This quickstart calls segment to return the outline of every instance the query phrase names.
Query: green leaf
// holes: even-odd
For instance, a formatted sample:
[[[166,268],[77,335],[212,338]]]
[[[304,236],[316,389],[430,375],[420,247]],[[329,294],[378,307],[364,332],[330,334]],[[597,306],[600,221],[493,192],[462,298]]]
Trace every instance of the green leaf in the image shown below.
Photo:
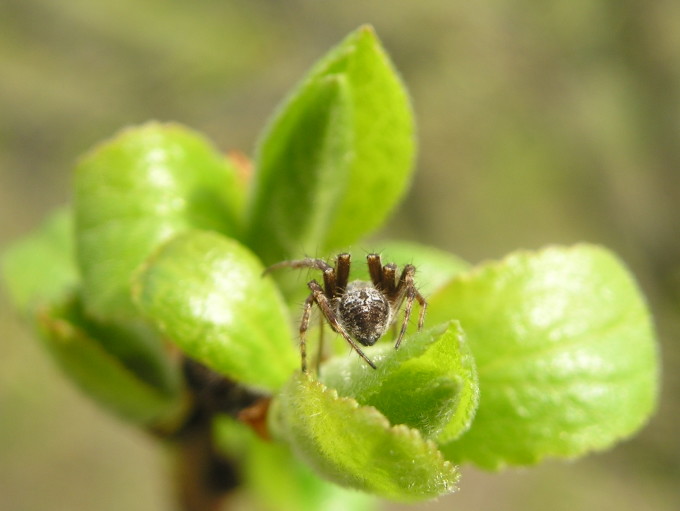
[[[406,338],[398,351],[394,349],[392,343],[385,343],[366,350],[367,354],[378,367],[374,370],[358,357],[336,357],[321,367],[321,378],[325,385],[335,390],[342,396],[354,398],[359,404],[373,406],[389,419],[391,424],[403,424],[419,430],[424,436],[442,441],[448,441],[461,435],[471,425],[478,403],[478,385],[474,361],[465,342],[464,335],[458,323],[446,323]]]
[[[127,318],[135,313],[129,297],[129,287],[132,273],[156,246],[176,233],[193,227],[217,230],[230,235],[237,235],[239,228],[238,209],[242,200],[242,189],[236,177],[236,170],[202,137],[180,125],[149,123],[139,127],[127,129],[113,139],[97,147],[81,161],[76,170],[75,190],[76,241],[78,259],[84,282],[85,303],[89,313],[102,318]]]
[[[76,286],[78,278],[73,252],[73,236],[72,217],[69,209],[63,208],[52,214],[44,224],[34,233],[12,245],[2,256],[2,276],[14,304],[23,314],[32,315],[40,306],[60,300],[72,292]]]
[[[336,392],[313,380],[306,374],[296,373],[281,393],[273,410],[273,426],[292,446],[294,451],[320,475],[340,485],[368,492],[390,499],[402,501],[415,501],[429,499],[454,491],[459,476],[457,468],[443,458],[433,442],[423,439],[419,431],[403,425],[391,426],[388,420],[373,407],[359,406],[355,400],[348,398],[339,398]]]
[[[208,231],[187,231],[171,239],[149,258],[137,275],[133,286],[134,300],[143,314],[153,321],[161,331],[191,357],[225,375],[250,385],[271,389],[280,388],[300,362],[294,348],[285,305],[271,279],[262,277],[263,266],[251,252],[236,241]]]
[[[310,248],[324,239],[335,209],[343,194],[349,174],[351,135],[350,111],[346,78],[341,75],[333,75],[312,80],[300,93],[278,121],[272,134],[268,137],[261,148],[258,163],[255,197],[251,220],[250,245],[270,262],[284,259],[306,247]]]
[[[414,152],[414,130],[411,110],[405,90],[371,27],[362,27],[353,33],[318,62],[273,119],[260,143],[257,155],[257,170],[249,217],[249,243],[265,262],[270,263],[308,253],[328,253],[348,245],[380,226],[404,193],[410,179]]]
[[[579,245],[572,248],[550,248],[538,253],[519,252],[498,263],[490,263],[458,278],[430,299],[430,317],[436,321],[454,317],[459,319],[466,333],[478,367],[481,400],[473,426],[461,439],[446,446],[444,451],[451,460],[472,462],[484,468],[497,468],[506,464],[517,465],[532,464],[548,456],[575,457],[592,450],[607,448],[619,439],[629,436],[645,423],[655,407],[658,382],[657,353],[649,313],[634,280],[619,260],[601,247]]]
[[[136,423],[159,427],[177,421],[186,408],[182,392],[179,368],[173,365],[155,338],[140,328],[95,322],[85,317],[79,300],[71,299],[58,306],[54,306],[41,311],[38,317],[39,330],[49,352],[67,375],[86,393],[99,403],[123,417]]]

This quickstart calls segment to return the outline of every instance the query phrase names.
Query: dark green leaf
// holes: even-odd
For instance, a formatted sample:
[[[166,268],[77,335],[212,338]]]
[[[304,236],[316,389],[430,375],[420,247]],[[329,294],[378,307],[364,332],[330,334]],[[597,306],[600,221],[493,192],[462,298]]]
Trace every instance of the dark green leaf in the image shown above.
[[[48,350],[67,375],[85,392],[99,403],[125,418],[134,422],[159,427],[176,421],[184,411],[186,405],[181,389],[179,369],[172,365],[169,358],[154,336],[150,335],[142,328],[98,323],[87,319],[78,300],[69,300],[63,304],[45,309],[39,314],[38,321],[41,333]]]

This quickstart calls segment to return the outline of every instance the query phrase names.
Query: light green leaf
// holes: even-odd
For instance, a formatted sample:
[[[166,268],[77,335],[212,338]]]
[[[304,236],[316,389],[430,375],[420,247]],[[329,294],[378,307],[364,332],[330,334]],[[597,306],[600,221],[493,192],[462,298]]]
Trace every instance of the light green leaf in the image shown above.
[[[478,402],[478,385],[474,362],[465,342],[464,334],[456,322],[437,326],[406,338],[397,351],[389,341],[365,350],[377,367],[375,371],[358,357],[336,357],[321,367],[321,380],[329,387],[334,389],[342,396],[354,398],[359,404],[373,406],[389,419],[391,424],[403,424],[419,430],[424,436],[442,441],[448,441],[459,436],[468,428],[474,416]]]
[[[249,242],[266,263],[270,263],[308,253],[328,253],[348,245],[380,226],[403,194],[410,180],[415,145],[412,114],[405,89],[371,27],[362,27],[353,33],[317,63],[274,118],[263,137],[257,155],[257,170],[250,208]]]
[[[194,230],[179,234],[161,246],[140,269],[133,286],[134,299],[141,312],[147,317],[170,339],[191,357],[227,376],[247,384],[268,389],[275,389],[281,386],[299,364],[291,333],[285,306],[280,295],[269,277],[262,278],[263,267],[257,258],[247,249],[237,242],[213,232]]]
[[[137,423],[158,427],[176,422],[186,409],[185,397],[182,392],[179,368],[173,365],[154,337],[147,334],[143,329],[112,324],[100,324],[84,317],[80,301],[71,299],[62,304],[42,310],[38,316],[39,330],[48,350],[61,368],[82,390],[100,404],[110,409],[122,417]]]
[[[66,208],[62,208],[51,215],[48,219],[37,231],[12,245],[2,256],[2,278],[16,307],[24,314],[32,315],[36,309],[46,304],[59,301],[72,292],[77,284],[78,277],[73,252],[73,229],[71,211]]]
[[[472,428],[458,441],[443,448],[450,459],[472,462],[487,469],[508,465],[532,464],[548,456],[575,457],[592,450],[604,449],[639,429],[647,420],[655,407],[658,383],[657,352],[648,310],[632,277],[619,260],[601,247],[579,245],[572,248],[553,247],[538,253],[519,252],[498,263],[490,263],[458,278],[431,298],[430,317],[437,322],[449,317],[459,319],[466,333],[478,367],[481,401]]]
[[[129,298],[131,274],[156,246],[176,233],[192,227],[214,229],[230,235],[237,235],[239,228],[238,208],[242,200],[242,188],[230,163],[199,135],[179,125],[149,123],[142,126],[128,129],[113,139],[99,146],[83,158],[76,170],[75,189],[76,239],[77,255],[84,282],[85,303],[89,313],[102,318],[124,318],[132,316],[135,312]]]
[[[281,260],[317,244],[324,238],[338,203],[342,198],[348,178],[352,137],[347,82],[343,75],[330,75],[310,81],[283,113],[261,147],[255,183],[256,188],[251,212],[249,241],[254,250],[269,262]]]
[[[454,491],[459,476],[457,468],[443,458],[433,442],[423,439],[419,432],[404,425],[392,426],[387,419],[373,407],[359,406],[355,400],[348,398],[339,398],[335,391],[301,373],[296,373],[283,390],[273,411],[276,430],[291,444],[295,452],[320,475],[340,485],[361,490],[390,499],[409,502],[429,499]]]

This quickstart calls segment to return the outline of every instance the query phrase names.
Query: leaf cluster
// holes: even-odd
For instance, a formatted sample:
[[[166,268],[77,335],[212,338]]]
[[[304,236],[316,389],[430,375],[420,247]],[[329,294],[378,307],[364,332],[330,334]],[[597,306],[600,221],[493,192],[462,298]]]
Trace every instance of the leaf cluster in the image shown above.
[[[254,172],[242,160],[223,156],[204,137],[178,124],[151,123],[128,129],[91,150],[76,166],[74,204],[56,213],[39,231],[7,250],[3,258],[4,279],[17,307],[34,323],[46,347],[70,378],[97,401],[131,422],[159,431],[174,431],[187,420],[196,399],[186,384],[181,361],[188,357],[238,385],[272,398],[266,426],[279,445],[266,444],[233,419],[215,416],[215,439],[229,456],[245,459],[247,483],[261,495],[274,495],[268,505],[282,509],[315,509],[332,499],[358,506],[364,497],[326,482],[403,502],[429,499],[453,491],[459,482],[459,462],[495,469],[508,465],[531,465],[547,457],[572,458],[607,447],[639,430],[656,406],[657,358],[649,312],[631,275],[616,257],[603,248],[586,244],[511,254],[503,260],[474,266],[438,249],[400,241],[379,243],[384,260],[416,264],[418,286],[430,303],[424,331],[411,331],[398,351],[386,341],[366,350],[377,370],[343,351],[323,364],[318,377],[296,371],[299,363],[293,326],[299,312],[300,280],[263,276],[265,265],[310,254],[331,256],[375,232],[398,203],[410,183],[415,146],[412,114],[405,89],[371,28],[363,26],[323,57],[287,98],[264,131],[255,153]],[[367,278],[355,259],[352,278]]]

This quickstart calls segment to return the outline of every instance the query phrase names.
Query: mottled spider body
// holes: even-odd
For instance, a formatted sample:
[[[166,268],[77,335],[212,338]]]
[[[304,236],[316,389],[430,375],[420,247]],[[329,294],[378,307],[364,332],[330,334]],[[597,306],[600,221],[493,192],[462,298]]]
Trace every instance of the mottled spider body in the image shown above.
[[[348,334],[364,346],[372,346],[387,331],[393,320],[393,316],[390,304],[386,297],[369,282],[359,281],[353,281],[348,284],[344,293],[339,297],[333,298],[331,302],[333,309],[337,316],[339,322]]]
[[[372,346],[390,327],[395,321],[397,313],[404,304],[404,317],[395,345],[396,350],[399,346],[406,331],[414,300],[419,302],[421,308],[418,323],[418,330],[422,328],[427,303],[414,284],[415,266],[405,265],[399,278],[396,277],[397,265],[389,264],[382,266],[379,254],[368,254],[367,261],[371,281],[349,281],[350,263],[350,254],[343,253],[337,256],[335,268],[322,259],[311,258],[281,262],[269,267],[265,272],[283,267],[302,268],[313,268],[323,271],[324,284],[323,288],[315,279],[307,283],[311,293],[305,302],[300,328],[301,369],[306,372],[306,346],[305,335],[308,328],[312,306],[316,304],[332,329],[341,335],[370,366],[375,369],[375,364],[364,354],[359,345]]]

